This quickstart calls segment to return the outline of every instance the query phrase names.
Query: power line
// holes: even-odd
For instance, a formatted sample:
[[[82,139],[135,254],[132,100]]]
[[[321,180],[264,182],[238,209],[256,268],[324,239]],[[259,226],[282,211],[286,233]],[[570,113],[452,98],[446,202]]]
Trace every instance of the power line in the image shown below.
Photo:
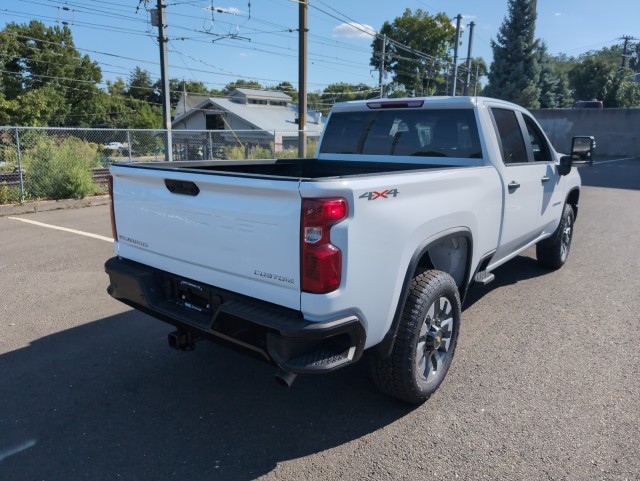
[[[210,67],[221,71],[214,71],[190,68],[182,57],[181,61],[186,67],[172,66],[172,68],[185,69],[189,71],[192,76],[196,77],[195,72],[200,72],[212,75],[219,75],[259,81],[276,82],[284,82],[284,80],[249,76],[233,72],[225,71],[216,66],[208,65]],[[270,51],[270,49],[289,51],[293,53],[294,49],[284,47],[264,42],[254,42],[254,45],[267,48],[261,48],[231,45],[225,44],[225,46],[250,51],[255,51],[267,53],[275,55],[283,56],[283,52]],[[309,55],[312,60],[313,64],[331,65],[354,68],[353,63],[349,63],[341,62],[338,56],[331,56],[313,52]],[[157,62],[153,62],[143,59],[94,50],[74,47],[78,50],[95,54],[109,56],[138,63],[157,66]],[[314,36],[314,38],[323,39],[327,39],[333,47],[353,50],[356,51],[367,51],[363,49],[345,43],[319,36]],[[287,27],[279,31],[267,31],[251,28],[250,35],[261,34],[279,35],[286,32],[290,32],[293,30]],[[100,27],[107,29],[118,30],[124,31],[124,29],[91,22],[86,22],[82,21],[80,26],[91,26],[91,28]],[[76,3],[66,3],[77,8],[78,12],[88,15],[95,15],[96,13],[84,10],[81,6]],[[278,26],[278,24],[254,17],[252,21],[272,26]],[[147,24],[145,20],[123,15],[128,20]],[[21,0],[27,3],[56,7],[31,0]],[[60,0],[40,0],[50,2],[56,4],[65,5]],[[196,2],[181,2],[186,5],[203,4]],[[139,35],[150,36],[150,33],[130,32]],[[203,18],[176,13],[177,16],[188,17]],[[325,86],[330,84],[324,83],[312,83],[317,86]],[[179,55],[182,53],[173,44],[175,52]],[[112,65],[97,60],[96,63],[103,65]],[[114,72],[104,69],[105,73],[119,74]],[[176,25],[175,28],[183,28],[187,30],[194,30]],[[48,42],[41,39],[32,39],[38,42]],[[126,67],[118,66],[112,66],[119,69],[126,69]],[[344,71],[336,68],[326,67],[336,71]],[[325,46],[328,42],[317,42],[321,45]],[[96,0],[86,0],[95,3],[102,3]],[[44,18],[53,19],[53,17],[43,15]],[[101,12],[106,14],[107,12],[96,9],[96,12]],[[115,3],[115,4],[125,8],[125,5]],[[214,82],[202,82],[204,83],[215,84]],[[225,25],[234,25],[226,22]],[[115,10],[123,10],[116,7]],[[53,45],[57,42],[49,42]],[[22,15],[23,11],[17,14]],[[224,22],[216,20],[220,23]]]
[[[149,34],[140,32],[136,30],[117,27],[112,27],[107,25],[76,21],[73,26],[84,28],[90,28],[94,30],[101,30],[139,36],[149,36]],[[29,19],[38,18],[49,20],[52,20],[57,23],[58,21],[56,17],[32,14],[25,12],[14,11],[7,9],[0,10],[9,13],[16,17]]]
[[[115,54],[77,47],[18,34],[11,32],[4,32],[4,34],[13,36],[29,40],[32,40],[65,48],[75,49],[85,51],[99,55],[104,55],[128,60],[156,65],[156,63],[142,59],[127,57]],[[247,80],[260,80],[269,82],[280,83],[287,82],[287,80],[250,77],[243,76],[243,75],[231,72],[218,73],[207,70],[189,68],[170,65],[171,68],[189,70],[194,77],[196,77],[195,72],[215,74]],[[182,53],[177,50],[169,50],[172,52],[202,63],[207,66],[215,68],[215,66],[187,54]],[[194,78],[189,81],[200,82],[206,85],[216,85],[223,86],[227,84],[220,82],[206,82]],[[132,71],[126,67],[119,66],[96,60],[92,60],[101,65],[107,65],[116,68]],[[41,49],[29,44],[29,48],[37,51]],[[48,54],[63,55],[57,52],[49,51]],[[322,86],[330,84],[315,83],[312,85]],[[118,72],[109,72],[116,74]]]
[[[353,63],[347,63],[339,62],[340,58],[336,56],[332,57],[312,52],[309,57],[314,59],[314,63],[319,62],[348,67],[353,67]],[[122,31],[126,33],[132,33],[139,34],[137,31],[133,32],[128,29],[120,29],[100,24],[81,22],[76,22],[81,26],[100,26],[108,30]],[[269,31],[261,31],[257,29],[251,29],[248,35],[263,34],[276,34],[284,31],[275,32]],[[339,48],[358,50],[358,49],[343,43],[336,41],[332,41],[333,45]],[[269,48],[284,49],[288,48],[271,44],[258,42],[254,42],[255,45],[261,45]],[[252,47],[249,47],[248,50],[279,55],[278,53]],[[31,0],[19,0],[24,2],[39,5],[52,6]],[[272,25],[278,25],[272,22],[264,21],[260,19],[254,18],[253,20]],[[126,17],[134,21],[146,23],[144,20],[131,17]],[[173,27],[197,32],[197,30],[179,26]],[[44,0],[59,4],[63,4],[58,0]],[[240,74],[233,74],[234,76],[250,78]],[[180,39],[191,40],[196,40],[192,38],[180,37]],[[53,19],[53,17],[41,16],[41,18]],[[286,31],[293,32],[292,28],[286,28]],[[227,22],[219,22],[229,25],[234,25]],[[243,48],[234,45],[233,48]],[[327,38],[325,37],[317,36],[317,38]],[[90,12],[83,11],[85,14]],[[148,32],[146,35],[151,36]],[[77,4],[70,4],[75,6]],[[324,59],[331,59],[330,61]],[[156,62],[149,62],[154,64]]]
[[[93,8],[90,10],[85,10],[86,7],[64,0],[43,0],[53,3],[54,5],[46,4],[31,0],[18,0],[19,2],[55,8],[62,8],[55,5],[57,5],[71,7],[75,7],[70,11],[79,13],[92,14],[99,13],[101,17],[107,17],[127,20],[127,21],[147,23],[146,21],[138,17],[134,17],[120,14],[114,14],[113,11],[102,10],[97,8]]]

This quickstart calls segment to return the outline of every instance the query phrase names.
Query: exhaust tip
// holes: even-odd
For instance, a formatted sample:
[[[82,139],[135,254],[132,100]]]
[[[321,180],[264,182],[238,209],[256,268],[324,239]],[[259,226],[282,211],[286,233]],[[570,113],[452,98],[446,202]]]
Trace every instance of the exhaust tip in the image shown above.
[[[281,387],[286,388],[290,388],[298,375],[281,369],[275,374],[275,380]]]

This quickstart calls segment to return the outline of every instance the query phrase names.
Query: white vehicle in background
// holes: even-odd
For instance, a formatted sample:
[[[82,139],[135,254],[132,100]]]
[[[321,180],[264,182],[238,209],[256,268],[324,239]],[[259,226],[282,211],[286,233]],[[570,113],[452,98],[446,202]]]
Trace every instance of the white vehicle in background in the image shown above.
[[[109,143],[104,145],[104,149],[102,150],[107,150],[116,152],[121,154],[122,153],[127,149],[126,145],[122,143],[118,142],[111,142]]]
[[[580,193],[580,178],[571,163],[589,163],[594,145],[592,137],[574,137],[572,156],[558,155],[533,117],[518,105],[488,98],[455,97],[376,100],[335,104],[314,159],[125,163],[112,165],[112,216],[116,255],[104,265],[111,281],[108,292],[116,299],[177,327],[169,336],[170,346],[188,351],[200,339],[209,339],[241,349],[279,367],[277,380],[289,386],[297,374],[326,373],[358,361],[366,349],[371,355],[373,378],[381,390],[406,402],[419,403],[427,399],[443,381],[453,358],[461,322],[462,301],[472,284],[486,284],[494,278],[492,271],[536,243],[539,262],[552,269],[560,268],[568,258]]]

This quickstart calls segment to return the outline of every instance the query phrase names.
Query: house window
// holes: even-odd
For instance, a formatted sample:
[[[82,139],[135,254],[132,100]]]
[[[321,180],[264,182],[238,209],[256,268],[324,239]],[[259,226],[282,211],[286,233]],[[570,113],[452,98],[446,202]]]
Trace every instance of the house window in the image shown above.
[[[206,130],[224,130],[225,128],[224,119],[223,121],[222,115],[218,114],[211,114],[206,116]]]

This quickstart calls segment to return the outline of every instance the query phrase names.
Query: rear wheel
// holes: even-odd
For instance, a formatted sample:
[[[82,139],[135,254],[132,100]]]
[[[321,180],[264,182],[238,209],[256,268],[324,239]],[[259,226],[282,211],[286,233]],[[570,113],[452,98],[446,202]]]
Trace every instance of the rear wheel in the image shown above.
[[[564,265],[568,257],[571,245],[575,215],[573,209],[570,204],[565,204],[560,222],[557,229],[552,236],[540,242],[536,246],[536,256],[539,263],[544,266],[553,269],[558,269]]]
[[[461,317],[461,305],[457,287],[453,279],[449,274],[435,270],[428,270],[420,273],[412,279],[409,295],[404,307],[396,339],[390,356],[373,358],[372,363],[372,372],[375,384],[384,392],[403,401],[411,403],[423,403],[435,392],[446,376],[454,354],[458,336]]]

